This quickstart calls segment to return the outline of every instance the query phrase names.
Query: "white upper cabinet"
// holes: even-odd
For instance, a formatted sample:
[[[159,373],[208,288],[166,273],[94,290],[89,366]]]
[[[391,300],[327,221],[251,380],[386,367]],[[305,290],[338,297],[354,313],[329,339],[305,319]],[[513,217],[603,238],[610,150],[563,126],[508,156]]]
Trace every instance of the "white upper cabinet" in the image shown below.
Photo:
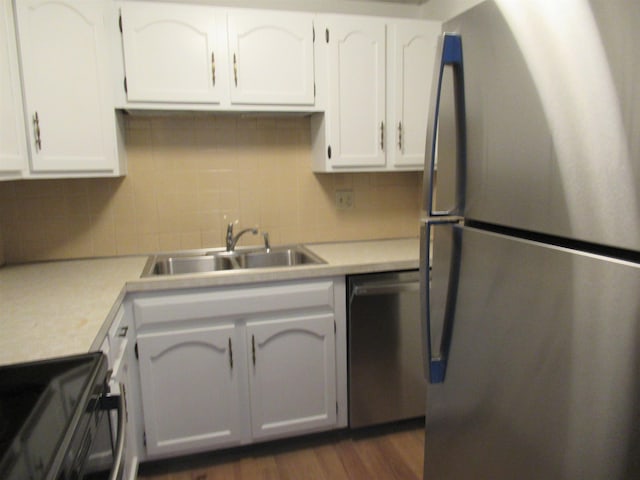
[[[122,167],[118,156],[116,123],[109,66],[110,60],[107,39],[107,22],[112,21],[112,3],[101,0],[20,0],[16,8],[18,39],[21,59],[32,176],[92,176],[121,174]]]
[[[19,75],[19,68],[15,38],[15,31],[13,21],[12,0],[2,0],[2,5],[0,9],[0,77],[0,102],[2,106],[0,110],[0,179],[20,178],[23,171],[28,169],[28,159],[27,155],[23,106],[22,101],[22,93]]]
[[[382,19],[342,17],[333,17],[323,32],[324,40],[327,46],[327,89],[328,97],[326,113],[328,124],[330,143],[325,154],[333,167],[385,167],[385,91],[386,87],[385,70],[385,23]]]
[[[423,166],[424,151],[426,142],[426,126],[437,37],[440,31],[439,22],[379,19],[372,17],[327,15],[319,17],[317,22],[324,37],[317,46],[318,102],[325,107],[324,115],[315,115],[311,122],[312,134],[313,170],[323,172],[421,170]]]
[[[120,5],[124,58],[127,86],[127,99],[131,102],[174,102],[220,104],[224,98],[226,87],[226,31],[224,14],[218,9],[205,6],[149,3],[145,2],[124,2]]]
[[[231,90],[231,102],[235,104],[314,105],[314,97],[313,15],[309,14],[284,12],[244,10],[231,10],[228,15],[228,26]]]
[[[126,78],[126,94],[117,93],[120,107],[132,109],[158,109],[244,111],[248,110],[267,111],[314,111],[314,65],[313,14],[249,9],[226,9],[208,5],[192,5],[175,3],[118,1],[121,13],[122,49],[124,58],[122,75]],[[123,85],[124,77],[115,81]]]
[[[439,22],[415,21],[398,21],[388,25],[388,70],[389,86],[388,94],[389,102],[388,112],[389,124],[389,143],[388,154],[391,165],[398,167],[423,167],[426,143],[426,131],[437,40],[441,27]]]

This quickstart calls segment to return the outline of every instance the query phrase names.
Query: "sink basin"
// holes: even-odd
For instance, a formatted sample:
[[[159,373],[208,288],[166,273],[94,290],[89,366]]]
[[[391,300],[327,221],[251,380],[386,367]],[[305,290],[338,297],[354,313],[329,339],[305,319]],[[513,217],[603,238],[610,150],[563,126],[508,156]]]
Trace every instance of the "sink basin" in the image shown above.
[[[289,267],[326,263],[322,259],[313,254],[301,245],[287,247],[276,247],[268,251],[264,249],[239,250],[233,252],[200,250],[170,254],[150,256],[142,276],[171,275],[258,268]]]
[[[299,265],[325,263],[307,251],[303,251],[300,247],[294,247],[292,248],[279,248],[268,251],[258,251],[242,253],[237,254],[235,258],[240,268],[254,268],[294,266]]]
[[[229,257],[204,255],[194,255],[192,256],[175,256],[161,257],[156,260],[151,274],[160,275],[169,275],[191,273],[208,272],[233,269],[234,265]]]

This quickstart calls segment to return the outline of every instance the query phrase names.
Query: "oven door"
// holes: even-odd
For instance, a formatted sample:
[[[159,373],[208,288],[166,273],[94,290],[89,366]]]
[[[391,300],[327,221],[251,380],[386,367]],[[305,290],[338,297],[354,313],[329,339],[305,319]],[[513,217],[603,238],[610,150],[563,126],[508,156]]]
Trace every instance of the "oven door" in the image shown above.
[[[80,468],[77,470],[78,478],[89,480],[97,479],[120,480],[124,478],[124,454],[126,446],[126,393],[124,384],[117,384],[111,388],[111,393],[101,396],[98,407],[99,411],[96,416],[98,421],[94,434],[88,433],[85,437],[82,448],[79,452],[78,464]]]

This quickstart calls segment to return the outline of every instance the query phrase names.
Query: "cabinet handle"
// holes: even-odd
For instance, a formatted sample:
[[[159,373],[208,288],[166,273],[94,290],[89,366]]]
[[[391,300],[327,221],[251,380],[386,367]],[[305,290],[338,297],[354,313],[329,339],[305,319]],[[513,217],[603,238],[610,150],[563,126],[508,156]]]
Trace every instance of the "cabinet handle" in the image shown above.
[[[228,339],[229,356],[230,368],[233,369],[233,358],[232,345],[231,338]]]
[[[252,335],[252,357],[254,367],[256,363],[255,340],[255,336],[253,335]]]
[[[234,79],[235,85],[237,88],[238,84],[238,79],[237,60],[236,55],[234,52],[233,59],[234,75]]]
[[[384,150],[384,122],[381,122],[380,129],[380,144],[381,150],[385,151]]]
[[[213,51],[211,54],[211,58],[212,78],[212,83],[215,88],[216,82],[216,69],[215,58],[215,54]]]
[[[400,151],[402,151],[402,124],[400,121],[398,124],[398,146]]]
[[[37,151],[41,151],[42,147],[41,134],[39,122],[39,116],[37,111],[36,111],[33,116],[34,133],[35,139],[35,146]]]

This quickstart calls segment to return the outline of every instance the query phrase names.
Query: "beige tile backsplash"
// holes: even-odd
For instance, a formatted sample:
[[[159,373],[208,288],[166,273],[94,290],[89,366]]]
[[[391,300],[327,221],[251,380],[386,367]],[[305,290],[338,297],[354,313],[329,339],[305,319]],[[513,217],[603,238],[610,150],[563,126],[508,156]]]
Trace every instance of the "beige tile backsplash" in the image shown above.
[[[126,142],[129,174],[120,178],[10,181],[0,183],[0,262],[3,256],[7,263],[41,260],[146,253],[167,250],[223,246],[226,221],[239,219],[238,228],[256,226],[270,234],[272,244],[417,236],[418,230],[421,174],[414,172],[399,173],[315,174],[311,172],[309,117],[245,118],[238,116],[177,115],[128,117],[126,123]],[[335,205],[335,190],[352,189],[354,193],[354,209],[339,211]],[[249,235],[240,244],[259,244],[262,238]]]

